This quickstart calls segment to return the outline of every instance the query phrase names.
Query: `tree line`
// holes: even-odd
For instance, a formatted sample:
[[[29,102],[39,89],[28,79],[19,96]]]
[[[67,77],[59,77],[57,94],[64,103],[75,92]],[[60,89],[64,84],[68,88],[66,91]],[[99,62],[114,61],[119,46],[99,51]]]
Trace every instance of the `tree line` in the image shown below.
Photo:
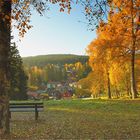
[[[112,98],[112,96],[120,97],[122,95],[126,95],[134,99],[138,97],[139,95],[138,91],[140,90],[139,87],[140,77],[139,73],[140,67],[139,55],[140,45],[140,18],[139,7],[140,1],[136,0],[124,0],[126,1],[118,0],[110,0],[108,6],[107,19],[106,21],[100,20],[99,24],[98,24],[96,32],[97,36],[89,45],[87,49],[87,52],[89,56],[89,63],[92,68],[92,72],[85,80],[91,81],[91,90],[94,95],[98,95],[106,91],[108,98]],[[87,16],[91,20],[93,16],[93,11],[89,5],[87,12]]]
[[[78,85],[81,85],[83,90],[83,91],[88,90],[88,91],[93,97],[94,98],[102,98],[106,97],[111,98],[132,98],[131,87],[130,76],[131,72],[130,67],[130,63],[127,61],[122,64],[114,63],[109,68],[109,79],[108,77],[108,73],[106,73],[106,68],[104,68],[104,65],[100,65],[100,67],[94,65],[94,69],[92,72],[91,71],[87,77],[82,79],[78,81]],[[139,74],[140,68],[140,59],[137,59],[136,64],[135,73],[136,71],[136,83],[138,91],[140,91],[140,72]]]
[[[72,64],[77,62],[81,62],[82,64],[87,62],[89,57],[87,56],[81,55],[65,54],[51,54],[49,55],[44,55],[29,57],[23,57],[23,61],[24,65],[29,67],[34,66],[43,67],[48,64],[62,65],[67,64]]]
[[[76,62],[76,63],[60,65],[58,64],[48,64],[43,67],[33,66],[29,67],[25,66],[25,70],[28,77],[28,86],[34,88],[32,87],[40,88],[46,86],[48,82],[52,81],[55,82],[75,82],[87,76],[91,69],[88,64],[87,62],[83,64],[80,62]]]

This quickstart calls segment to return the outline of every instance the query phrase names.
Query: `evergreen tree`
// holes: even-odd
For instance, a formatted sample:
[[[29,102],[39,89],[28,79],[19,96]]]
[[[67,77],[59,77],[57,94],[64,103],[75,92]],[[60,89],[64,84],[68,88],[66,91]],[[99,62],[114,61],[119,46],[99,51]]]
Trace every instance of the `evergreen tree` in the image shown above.
[[[11,81],[10,84],[11,84],[10,87],[10,94],[9,92],[10,99],[15,100],[22,100],[27,99],[27,93],[26,95],[27,89],[27,77],[23,69],[22,60],[20,56],[16,46],[15,43],[13,43],[10,48],[10,71],[11,75],[10,80]]]

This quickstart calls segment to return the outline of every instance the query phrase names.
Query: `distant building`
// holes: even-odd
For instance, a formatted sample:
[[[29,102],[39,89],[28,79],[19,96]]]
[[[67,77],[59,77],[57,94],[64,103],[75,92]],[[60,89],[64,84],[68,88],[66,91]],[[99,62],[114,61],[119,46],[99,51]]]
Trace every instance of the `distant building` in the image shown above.
[[[50,89],[60,87],[62,86],[61,82],[48,82],[47,87],[47,89]]]
[[[39,94],[36,92],[32,91],[28,91],[27,93],[28,97],[28,99],[39,99]]]

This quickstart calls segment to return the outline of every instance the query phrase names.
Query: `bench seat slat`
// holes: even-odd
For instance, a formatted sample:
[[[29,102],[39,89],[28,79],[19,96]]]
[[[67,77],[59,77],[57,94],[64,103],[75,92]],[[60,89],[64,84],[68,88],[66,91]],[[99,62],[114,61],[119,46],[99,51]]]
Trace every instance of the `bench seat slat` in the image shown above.
[[[30,105],[32,106],[26,105],[27,106],[23,105],[25,106],[21,105],[10,105],[10,108],[35,108],[35,105]],[[39,105],[39,106],[36,107],[38,108],[43,108],[43,105]]]
[[[37,108],[37,110],[38,112],[43,111],[44,107],[42,102],[37,102],[33,103],[10,103],[9,107],[9,111],[12,112],[35,112]]]
[[[9,108],[10,112],[35,112],[35,108],[25,108],[27,109],[23,108],[10,108],[10,110]],[[37,108],[38,113],[39,112],[43,111],[43,108]]]
[[[43,105],[43,103],[10,103],[10,105]]]

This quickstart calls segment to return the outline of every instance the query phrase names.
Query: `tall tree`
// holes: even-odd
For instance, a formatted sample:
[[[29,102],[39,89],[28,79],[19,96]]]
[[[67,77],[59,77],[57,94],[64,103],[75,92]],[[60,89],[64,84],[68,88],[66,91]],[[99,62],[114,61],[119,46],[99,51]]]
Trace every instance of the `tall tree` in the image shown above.
[[[123,53],[128,56],[128,53],[131,57],[131,86],[132,98],[136,98],[137,96],[136,82],[135,73],[135,55],[137,50],[140,49],[138,44],[140,39],[139,38],[140,34],[139,29],[140,31],[140,24],[139,26],[140,20],[140,14],[139,9],[140,1],[138,0],[117,0],[99,1],[96,3],[95,4],[93,0],[89,1],[87,1],[85,5],[87,6],[86,11],[86,16],[89,22],[91,29],[93,29],[94,22],[95,16],[93,15],[102,15],[96,18],[99,22],[100,21],[105,19],[104,15],[106,16],[107,24],[111,25],[110,26],[110,30],[109,28],[107,29],[111,31],[116,30],[116,34],[113,35],[118,36],[119,36],[123,38],[125,40],[119,49],[121,53],[122,49],[123,51]],[[97,6],[95,9],[94,6],[97,5]],[[109,17],[108,19],[108,15],[109,13]],[[103,7],[101,6],[104,5]],[[125,49],[125,53],[124,51]]]
[[[10,64],[9,61],[10,43],[10,33],[11,27],[9,18],[11,18],[11,2],[10,0],[0,1],[0,36],[0,135],[4,133],[8,133],[9,131],[9,115],[8,117],[9,110],[8,112],[9,106],[9,100],[8,95],[10,82],[9,69]]]
[[[9,106],[8,108],[9,101],[8,97],[10,82],[9,63],[10,63],[9,59],[10,45],[11,21],[12,19],[16,21],[16,24],[13,26],[16,26],[19,30],[19,35],[23,36],[26,33],[27,29],[31,28],[31,26],[29,25],[31,13],[31,8],[34,7],[41,15],[46,8],[45,4],[43,0],[19,0],[20,1],[14,0],[0,0],[0,75],[1,73],[0,78],[0,135],[4,134],[9,132],[9,116],[8,118],[9,110],[8,112]]]
[[[104,83],[107,87],[108,98],[111,99],[111,91],[110,74],[110,69],[112,64],[112,60],[111,53],[110,49],[104,49],[107,47],[110,45],[111,45],[108,41],[102,38],[101,34],[99,34],[98,38],[92,42],[91,43],[88,47],[88,53],[90,57],[89,62],[90,62],[90,66],[91,66],[94,73],[96,73],[96,77],[98,77],[98,79],[101,79],[101,73],[104,73],[104,75],[102,75],[102,77],[104,76],[106,83]]]
[[[16,46],[15,43],[12,43],[10,49],[10,75],[11,75],[10,78],[10,91],[9,95],[10,99],[15,100],[22,100],[27,99],[27,93],[26,95],[27,89],[27,77],[24,70],[23,66],[22,59],[20,56]]]

